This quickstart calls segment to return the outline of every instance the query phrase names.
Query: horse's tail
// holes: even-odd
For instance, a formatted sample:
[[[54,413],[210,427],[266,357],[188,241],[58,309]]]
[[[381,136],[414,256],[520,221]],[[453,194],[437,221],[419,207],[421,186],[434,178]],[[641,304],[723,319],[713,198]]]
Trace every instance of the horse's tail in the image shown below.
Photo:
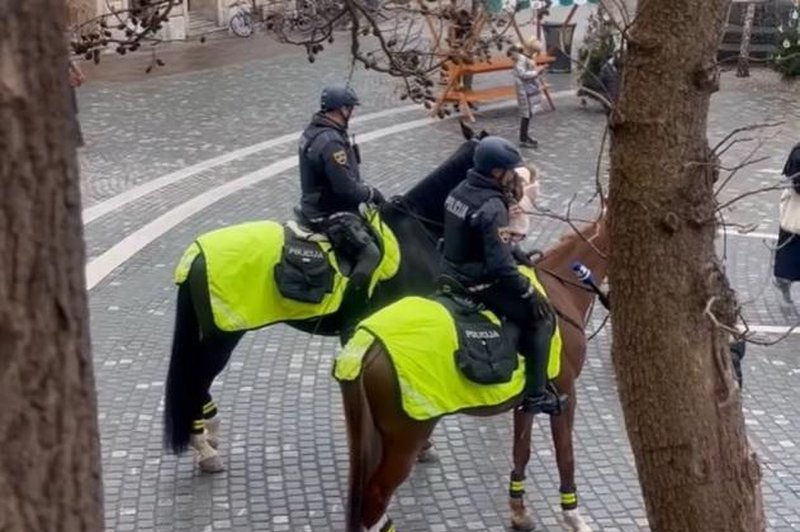
[[[193,399],[196,395],[193,383],[197,381],[195,373],[197,364],[193,357],[200,356],[200,333],[198,321],[194,308],[188,280],[179,285],[174,333],[165,393],[164,424],[164,446],[177,454],[185,450],[189,444],[191,433]]]
[[[363,384],[364,370],[356,380],[340,382],[347,427],[350,463],[348,496],[346,520],[346,532],[361,532],[363,528],[363,516],[364,496],[368,481],[375,465],[373,445],[378,438]]]

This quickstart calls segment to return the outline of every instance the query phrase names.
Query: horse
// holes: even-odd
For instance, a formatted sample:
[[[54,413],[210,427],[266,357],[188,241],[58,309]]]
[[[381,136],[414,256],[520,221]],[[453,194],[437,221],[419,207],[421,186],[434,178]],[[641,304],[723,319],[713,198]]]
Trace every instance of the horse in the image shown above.
[[[346,421],[350,463],[346,532],[395,530],[386,513],[391,496],[411,472],[418,454],[426,445],[439,417],[422,421],[410,417],[403,409],[397,373],[389,354],[381,341],[367,337],[362,358],[352,380],[339,379]],[[577,400],[575,383],[585,362],[587,345],[585,326],[596,294],[575,281],[569,265],[578,260],[591,269],[599,281],[605,278],[607,266],[606,253],[608,242],[603,216],[598,221],[567,237],[537,260],[536,272],[556,312],[562,340],[560,372],[554,382],[556,388],[570,397],[561,415],[551,417],[550,421],[560,480],[562,514],[566,524],[573,532],[590,532],[578,509],[572,436]],[[523,495],[525,474],[531,451],[532,416],[525,414],[517,407],[523,398],[521,393],[498,405],[465,409],[460,412],[474,416],[492,416],[514,409],[513,467],[510,482],[511,525],[518,530],[533,530],[536,523],[525,507]]]
[[[220,417],[209,390],[216,376],[224,369],[234,349],[248,328],[237,330],[223,330],[215,324],[211,308],[205,260],[202,249],[198,246],[199,253],[191,261],[185,278],[178,286],[175,326],[165,392],[164,429],[164,446],[178,455],[191,445],[197,451],[199,468],[205,472],[219,472],[225,468],[217,450],[220,438]],[[485,131],[475,132],[461,122],[461,130],[465,140],[451,156],[403,195],[379,207],[380,219],[395,235],[402,259],[393,278],[377,284],[367,305],[370,310],[376,310],[408,294],[426,294],[432,291],[439,272],[438,240],[442,237],[444,214],[444,201],[448,193],[465,178],[472,165],[473,153],[478,140],[488,135]],[[312,318],[282,321],[292,327],[308,333],[332,336],[338,334],[343,320],[339,311]],[[254,243],[245,241],[235,252],[243,262]]]

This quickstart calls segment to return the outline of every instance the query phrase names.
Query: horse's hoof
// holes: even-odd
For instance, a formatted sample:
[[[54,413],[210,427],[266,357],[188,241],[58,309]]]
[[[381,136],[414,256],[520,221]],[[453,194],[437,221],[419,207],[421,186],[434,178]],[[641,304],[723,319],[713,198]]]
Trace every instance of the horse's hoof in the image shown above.
[[[223,472],[225,469],[222,459],[217,455],[216,456],[212,456],[199,461],[198,464],[201,471],[205,473],[216,473]]]
[[[577,508],[573,510],[567,510],[563,511],[564,525],[564,529],[569,532],[592,532],[592,530],[584,520]]]
[[[535,530],[536,525],[532,517],[526,512],[512,515],[511,521],[511,525],[513,530],[528,532]]]
[[[434,447],[432,445],[427,448],[422,450],[418,455],[417,460],[418,463],[434,463],[439,462],[439,456]]]

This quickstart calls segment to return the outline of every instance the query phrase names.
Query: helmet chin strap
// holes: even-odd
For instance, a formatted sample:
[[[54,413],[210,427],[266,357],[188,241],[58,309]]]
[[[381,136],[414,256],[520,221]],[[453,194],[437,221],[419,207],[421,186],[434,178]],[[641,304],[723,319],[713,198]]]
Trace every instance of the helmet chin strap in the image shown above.
[[[350,119],[352,115],[352,108],[343,107],[338,109],[333,110],[328,113],[335,116],[337,122],[338,122],[346,128],[348,127]],[[349,112],[345,111],[350,108]]]
[[[349,125],[349,122],[353,113],[353,108],[351,107],[344,107],[339,110],[339,111],[342,116],[344,119],[345,126]]]

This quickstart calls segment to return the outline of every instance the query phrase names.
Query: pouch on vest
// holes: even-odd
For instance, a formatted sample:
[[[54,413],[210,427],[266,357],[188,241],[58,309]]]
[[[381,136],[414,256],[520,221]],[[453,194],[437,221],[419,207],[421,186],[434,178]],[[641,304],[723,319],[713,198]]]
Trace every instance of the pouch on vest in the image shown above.
[[[504,328],[493,323],[475,308],[470,308],[458,303],[447,297],[443,297],[438,299],[450,312],[455,322],[458,339],[458,348],[454,354],[456,365],[466,378],[478,384],[499,384],[509,382],[518,364],[516,341],[502,329]]]
[[[284,297],[297,301],[311,303],[321,303],[327,293],[333,290],[334,273],[326,255],[317,243],[296,238],[294,234],[287,230],[285,234],[285,242],[283,247],[281,261],[275,266],[274,275],[278,289]]]

